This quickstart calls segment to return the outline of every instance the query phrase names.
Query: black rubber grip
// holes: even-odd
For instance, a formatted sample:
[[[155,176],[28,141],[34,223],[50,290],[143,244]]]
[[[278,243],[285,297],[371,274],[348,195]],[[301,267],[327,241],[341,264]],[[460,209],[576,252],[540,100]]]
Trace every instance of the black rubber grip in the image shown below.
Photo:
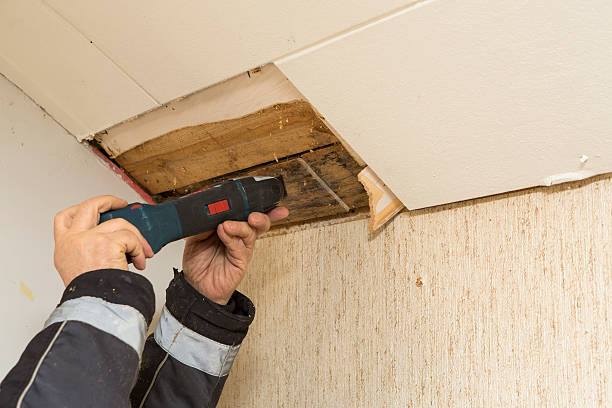
[[[285,193],[282,181],[276,178],[268,177],[263,178],[251,177],[246,177],[226,181],[208,188],[173,201],[175,207],[177,211],[184,237],[190,236],[215,229],[221,223],[227,220],[246,221],[251,212],[267,212],[276,206],[282,199]]]

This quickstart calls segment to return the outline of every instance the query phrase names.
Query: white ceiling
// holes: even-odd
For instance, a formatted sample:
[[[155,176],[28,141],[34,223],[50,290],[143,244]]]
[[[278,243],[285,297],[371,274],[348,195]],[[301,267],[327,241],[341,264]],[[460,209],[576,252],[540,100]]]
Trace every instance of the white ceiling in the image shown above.
[[[23,89],[80,139],[172,99],[211,85],[272,60],[323,115],[345,141],[371,166],[408,208],[419,208],[529,187],[579,179],[612,170],[612,3],[602,0],[574,1],[432,0],[351,2],[347,0],[298,2],[267,0],[248,2],[177,1],[0,0],[0,71]]]
[[[0,72],[13,82],[45,109],[63,126],[77,137],[83,137],[156,106],[156,102],[118,67],[59,15],[37,0],[0,0]]]
[[[601,0],[539,1],[535,2],[464,0],[460,1],[428,1],[324,44],[277,62],[278,66],[391,189],[408,208],[414,209],[535,186],[574,180],[612,171],[612,2]]]
[[[223,80],[292,52],[410,3],[405,0],[394,0],[355,2],[348,0],[329,1],[325,0],[295,1],[267,0],[248,1],[160,0],[46,0],[1,0],[0,5],[0,72],[19,86],[78,138],[83,138],[149,109]]]

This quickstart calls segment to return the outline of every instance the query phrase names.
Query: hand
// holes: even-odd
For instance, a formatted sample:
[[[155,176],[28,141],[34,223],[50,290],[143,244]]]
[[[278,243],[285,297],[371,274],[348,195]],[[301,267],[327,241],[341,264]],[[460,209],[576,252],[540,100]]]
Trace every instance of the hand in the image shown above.
[[[100,269],[128,269],[126,254],[129,254],[135,267],[140,270],[144,270],[147,258],[154,256],[151,247],[136,227],[124,219],[115,219],[99,224],[99,214],[109,210],[122,208],[127,205],[127,201],[111,196],[100,196],[85,201],[60,212],[55,216],[54,225],[55,250],[54,255],[54,264],[66,287],[76,277],[87,272]]]
[[[186,280],[203,295],[214,302],[220,304],[227,304],[232,294],[245,275],[247,266],[253,255],[254,245],[258,236],[268,231],[272,222],[288,217],[289,211],[283,207],[277,207],[266,214],[258,213],[251,213],[248,218],[248,222],[226,221],[218,226],[216,231],[211,231],[187,238],[183,258],[183,270]]]

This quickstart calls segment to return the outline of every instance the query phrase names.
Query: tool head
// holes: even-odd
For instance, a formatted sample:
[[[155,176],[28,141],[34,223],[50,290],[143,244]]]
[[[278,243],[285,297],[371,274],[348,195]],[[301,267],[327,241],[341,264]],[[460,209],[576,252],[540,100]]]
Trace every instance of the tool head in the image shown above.
[[[273,177],[247,177],[239,179],[245,190],[251,212],[265,212],[269,211],[278,205],[286,195],[283,181],[279,178]]]

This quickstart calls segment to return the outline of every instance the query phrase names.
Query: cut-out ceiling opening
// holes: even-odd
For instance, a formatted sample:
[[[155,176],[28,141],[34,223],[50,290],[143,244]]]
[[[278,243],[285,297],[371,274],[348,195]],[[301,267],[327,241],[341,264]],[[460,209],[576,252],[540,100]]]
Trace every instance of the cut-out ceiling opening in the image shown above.
[[[281,176],[285,183],[287,196],[281,204],[290,208],[290,216],[278,224],[298,223],[325,217],[345,215],[368,206],[368,196],[356,176],[365,166],[355,160],[313,107],[274,65],[270,64],[170,103],[96,135],[95,143],[157,202],[179,197],[225,179],[250,175],[269,176]]]

